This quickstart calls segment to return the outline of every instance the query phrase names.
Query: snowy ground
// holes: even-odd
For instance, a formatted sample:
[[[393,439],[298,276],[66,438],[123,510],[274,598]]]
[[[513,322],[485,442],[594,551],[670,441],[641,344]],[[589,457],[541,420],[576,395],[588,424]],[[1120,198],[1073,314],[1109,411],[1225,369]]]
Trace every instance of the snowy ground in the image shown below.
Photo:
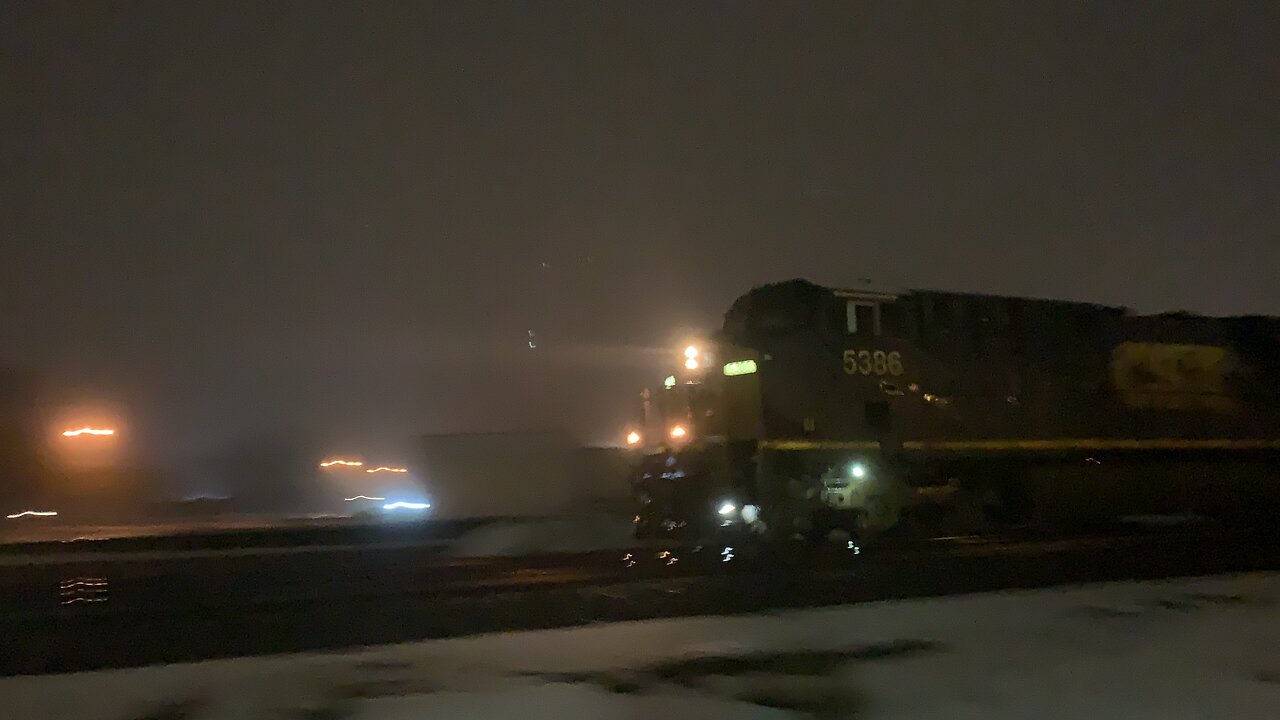
[[[578,515],[559,518],[502,520],[472,529],[450,543],[444,554],[459,557],[512,556],[546,553],[574,553],[635,547],[634,526],[631,517],[600,513],[585,513]]]
[[[635,547],[634,528],[630,518],[604,514],[588,514],[563,518],[500,520],[474,528],[451,540],[426,540],[338,545],[304,544],[260,547],[141,551],[137,550],[111,551],[90,548],[82,552],[0,554],[0,567],[119,561],[154,561],[209,558],[248,557],[424,548],[441,549],[442,555],[457,557],[491,557],[554,553],[576,553]]]
[[[323,527],[360,522],[354,518],[343,516],[296,518],[260,515],[238,516],[182,520],[159,523],[122,523],[99,525],[87,525],[60,522],[60,518],[23,517],[0,522],[0,543],[71,542],[81,540],[104,540],[145,537],[153,537],[246,530],[267,530],[281,528],[299,528],[309,526]]]
[[[341,718],[384,720],[431,718],[697,718],[897,718],[953,720],[1014,718],[1115,720],[1202,718],[1280,718],[1280,573],[1150,582],[880,603],[746,617],[689,618],[414,643],[345,653],[230,660],[96,673],[0,679],[0,716],[17,720],[41,718],[77,720]]]

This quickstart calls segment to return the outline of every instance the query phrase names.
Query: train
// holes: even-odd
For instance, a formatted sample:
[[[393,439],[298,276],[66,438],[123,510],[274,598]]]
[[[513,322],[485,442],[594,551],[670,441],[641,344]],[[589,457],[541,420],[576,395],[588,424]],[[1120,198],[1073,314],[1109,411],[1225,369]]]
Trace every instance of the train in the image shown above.
[[[772,538],[869,538],[890,532],[978,532],[999,527],[1034,525],[1076,526],[1134,518],[1211,517],[1243,522],[1274,521],[1280,490],[1280,318],[1259,316],[1211,317],[1187,313],[1141,314],[1117,307],[1077,302],[862,286],[832,289],[799,279],[756,287],[732,303],[719,330],[672,354],[672,368],[661,384],[643,391],[637,426],[627,438],[640,454],[632,479],[637,536],[749,531]]]

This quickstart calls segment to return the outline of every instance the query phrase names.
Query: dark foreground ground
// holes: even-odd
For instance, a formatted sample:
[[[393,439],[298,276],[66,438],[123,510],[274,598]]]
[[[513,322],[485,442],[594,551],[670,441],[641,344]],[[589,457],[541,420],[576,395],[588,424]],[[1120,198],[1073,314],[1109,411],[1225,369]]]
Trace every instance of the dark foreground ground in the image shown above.
[[[888,542],[855,552],[839,546],[752,557],[741,548],[658,546],[572,555],[478,560],[449,559],[427,544],[399,543],[311,545],[239,555],[233,538],[193,554],[151,547],[93,557],[81,553],[28,565],[11,553],[0,569],[0,674],[63,672],[244,655],[338,648],[494,631],[697,614],[717,614],[1122,579],[1147,579],[1280,568],[1280,533],[1208,525],[1152,529],[1118,529],[1071,536],[1019,532],[995,536]]]

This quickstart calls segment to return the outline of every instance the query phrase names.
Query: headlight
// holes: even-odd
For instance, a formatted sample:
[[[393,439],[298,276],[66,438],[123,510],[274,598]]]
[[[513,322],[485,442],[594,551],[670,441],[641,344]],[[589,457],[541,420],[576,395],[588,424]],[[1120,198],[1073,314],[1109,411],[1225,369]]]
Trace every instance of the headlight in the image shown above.
[[[717,510],[718,514],[725,517],[732,516],[738,509],[735,503],[728,501],[723,501],[719,506]]]
[[[849,475],[854,478],[861,479],[865,477],[867,473],[866,467],[861,463],[852,463],[849,468]]]
[[[431,507],[430,503],[396,501],[382,505],[384,510],[391,511],[399,509],[418,510],[425,510]]]

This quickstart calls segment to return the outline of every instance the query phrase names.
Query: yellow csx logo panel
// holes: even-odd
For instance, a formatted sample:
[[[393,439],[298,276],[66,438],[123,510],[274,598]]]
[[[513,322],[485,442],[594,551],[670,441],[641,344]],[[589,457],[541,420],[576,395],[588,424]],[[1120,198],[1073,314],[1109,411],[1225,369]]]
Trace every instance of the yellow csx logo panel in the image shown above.
[[[1111,366],[1113,382],[1123,402],[1131,407],[1142,408],[1230,411],[1234,406],[1226,391],[1226,379],[1231,363],[1231,356],[1225,348],[1215,346],[1125,342],[1116,347],[1113,353]]]

